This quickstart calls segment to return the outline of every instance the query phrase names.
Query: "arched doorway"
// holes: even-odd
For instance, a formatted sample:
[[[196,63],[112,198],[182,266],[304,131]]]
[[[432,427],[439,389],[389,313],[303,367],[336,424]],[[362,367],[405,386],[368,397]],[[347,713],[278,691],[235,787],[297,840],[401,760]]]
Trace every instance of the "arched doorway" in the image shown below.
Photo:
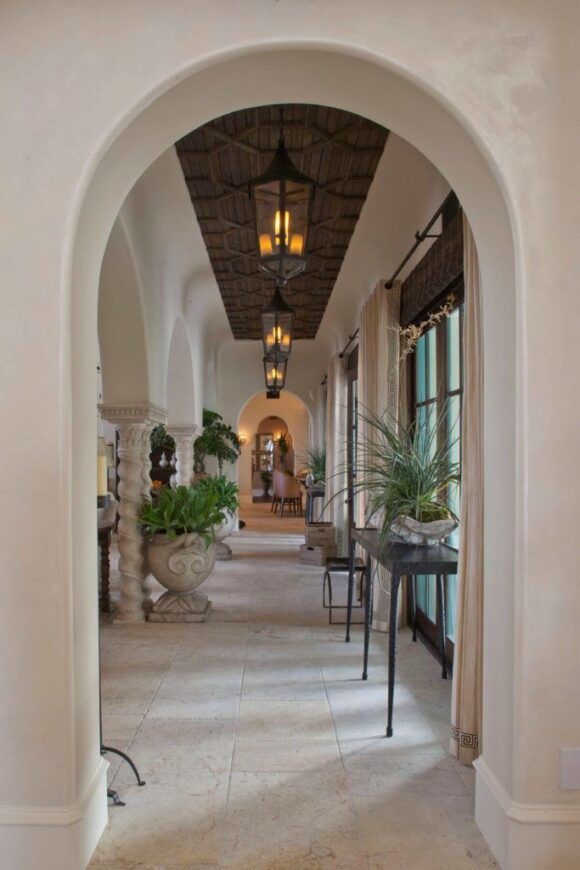
[[[466,130],[443,105],[428,94],[429,82],[418,87],[386,65],[326,47],[321,50],[263,52],[228,60],[196,73],[168,90],[124,128],[106,152],[101,155],[86,196],[80,200],[80,215],[73,250],[72,286],[84,290],[71,295],[71,371],[73,419],[71,473],[79,484],[69,506],[72,517],[72,574],[75,578],[73,634],[85,633],[86,642],[74,660],[75,684],[87,687],[84,693],[73,693],[74,729],[83,735],[81,756],[75,766],[75,794],[82,794],[93,779],[98,753],[94,655],[95,623],[88,598],[79,590],[89,585],[96,561],[88,543],[94,518],[89,485],[93,477],[94,409],[88,398],[93,396],[94,363],[92,349],[97,277],[105,241],[122,200],[136,178],[158,153],[189,129],[221,112],[267,100],[314,101],[355,111],[388,126],[420,148],[441,169],[461,197],[479,242],[484,290],[484,325],[486,340],[494,352],[486,358],[486,395],[495,399],[486,403],[486,467],[490,469],[485,496],[492,507],[486,517],[486,575],[495,578],[487,593],[488,619],[492,621],[496,644],[487,644],[486,679],[486,707],[494,710],[493,729],[489,721],[486,755],[495,770],[506,772],[505,788],[511,788],[511,766],[505,764],[505,746],[512,747],[513,597],[504,595],[506,587],[512,589],[515,546],[513,496],[516,488],[514,454],[516,401],[515,390],[515,330],[514,255],[508,214],[490,162],[484,159]],[[501,305],[502,321],[493,315]]]
[[[312,423],[309,409],[300,397],[284,389],[279,400],[269,400],[263,391],[251,397],[243,406],[238,416],[238,432],[242,432],[245,440],[240,458],[237,464],[238,482],[242,502],[248,503],[261,497],[263,489],[260,478],[261,468],[271,467],[274,458],[275,450],[270,451],[265,448],[266,441],[272,436],[274,442],[281,432],[289,433],[291,446],[288,458],[288,470],[294,473],[304,464],[304,457],[310,445]]]

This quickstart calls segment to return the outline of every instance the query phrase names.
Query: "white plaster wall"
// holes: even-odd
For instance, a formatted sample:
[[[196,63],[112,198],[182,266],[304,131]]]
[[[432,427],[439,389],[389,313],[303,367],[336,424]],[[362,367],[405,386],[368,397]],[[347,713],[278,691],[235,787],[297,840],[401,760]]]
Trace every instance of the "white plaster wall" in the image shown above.
[[[251,455],[255,445],[255,435],[262,420],[270,415],[282,418],[286,423],[290,434],[296,459],[296,468],[299,469],[304,464],[301,460],[310,446],[310,420],[308,411],[303,401],[285,389],[281,395],[280,399],[274,400],[267,399],[264,391],[250,399],[239,414],[238,431],[247,434],[247,442],[243,445],[241,454],[237,464],[238,483],[241,496],[252,496],[252,469]]]
[[[120,216],[115,223],[108,241],[100,274],[99,289],[98,318],[99,344],[103,399],[108,403],[135,403],[148,402],[152,393],[148,347],[145,326],[145,310],[135,262],[122,220]]]
[[[99,5],[7,1],[2,7],[3,52],[1,166],[5,223],[0,270],[4,306],[0,330],[1,414],[19,423],[19,440],[5,427],[0,450],[13,460],[0,482],[2,503],[10,505],[0,529],[3,558],[2,691],[10,700],[4,707],[0,854],[8,866],[36,849],[47,869],[63,866],[53,842],[88,835],[75,824],[57,827],[68,810],[91,813],[98,769],[94,526],[94,366],[96,358],[97,281],[106,241],[123,198],[142,171],[180,135],[205,120],[241,106],[274,99],[317,100],[355,111],[388,125],[429,155],[456,189],[472,221],[483,265],[486,351],[486,628],[484,762],[503,792],[479,769],[479,782],[493,802],[479,818],[507,868],[575,867],[570,845],[578,830],[578,795],[558,789],[558,746],[577,744],[580,698],[573,692],[580,653],[577,625],[580,602],[573,528],[579,479],[575,435],[580,429],[576,374],[580,366],[576,269],[579,186],[577,114],[579,11],[577,2],[418,0],[366,0],[362,9],[345,1],[257,3],[251,7],[228,0],[201,0],[194,11],[179,2]],[[208,68],[228,53],[255,52],[251,62]],[[38,852],[41,825],[50,827],[53,849]],[[286,61],[282,47],[309,50]],[[46,505],[51,505],[52,527],[45,524]],[[40,663],[29,639],[44,651]],[[92,818],[93,836],[103,819]]]
[[[177,318],[183,318],[187,326],[191,347],[194,401],[189,422],[201,423],[204,400],[204,369],[207,355],[222,336],[231,334],[219,292],[174,148],[170,147],[153,163],[137,181],[123,203],[118,222],[123,228],[128,245],[134,274],[132,278],[138,287],[142,305],[149,375],[148,400],[162,407],[167,407],[168,365],[171,339]],[[114,236],[107,249],[103,272],[108,282],[100,289],[107,305],[101,304],[99,321],[104,373],[106,361],[103,346],[116,349],[113,390],[129,399],[141,401],[133,381],[124,382],[139,365],[132,356],[131,332],[136,330],[134,314],[119,309],[120,302],[126,295],[127,267],[113,243]]]
[[[392,132],[388,138],[376,172],[319,330],[318,336],[330,350],[337,346],[342,348],[359,323],[360,311],[366,298],[379,281],[390,278],[413,244],[415,231],[421,231],[449,193],[449,184],[429,160],[410,144]],[[402,280],[426,252],[434,240],[427,239],[419,248],[400,275]]]
[[[167,371],[167,425],[189,425],[195,420],[195,413],[193,366],[190,343],[187,327],[184,320],[180,316],[175,323],[171,341]]]

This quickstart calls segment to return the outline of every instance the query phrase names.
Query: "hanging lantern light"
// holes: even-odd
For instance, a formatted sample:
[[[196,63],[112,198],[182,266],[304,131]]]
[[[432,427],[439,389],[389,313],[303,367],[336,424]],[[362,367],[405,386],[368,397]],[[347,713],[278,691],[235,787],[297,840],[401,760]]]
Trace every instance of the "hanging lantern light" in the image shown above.
[[[249,191],[253,206],[260,269],[276,281],[278,286],[283,286],[292,278],[304,271],[306,264],[305,251],[315,182],[296,168],[292,162],[286,149],[282,134],[273,159],[268,169],[249,183]]]
[[[268,357],[274,357],[278,359],[287,358],[290,354],[292,342],[293,319],[294,315],[293,309],[285,302],[279,289],[276,288],[270,303],[261,313],[261,325],[264,355]]]
[[[264,367],[265,381],[268,398],[279,398],[280,391],[284,388],[287,364],[287,359],[280,359],[264,357],[263,361]]]

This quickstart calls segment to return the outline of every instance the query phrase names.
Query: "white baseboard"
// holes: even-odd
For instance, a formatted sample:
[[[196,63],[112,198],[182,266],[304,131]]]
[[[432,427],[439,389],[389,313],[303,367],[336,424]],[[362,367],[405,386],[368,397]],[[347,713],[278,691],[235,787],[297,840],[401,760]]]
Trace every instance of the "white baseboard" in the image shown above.
[[[488,767],[484,758],[480,757],[474,764],[476,771],[476,793],[475,820],[502,870],[577,870],[580,866],[580,805],[538,804],[526,804],[513,801],[503,786]]]
[[[75,805],[48,807],[20,806],[0,806],[0,867],[5,870],[85,870],[93,852],[107,823],[107,775],[108,761],[100,758],[82,798]]]

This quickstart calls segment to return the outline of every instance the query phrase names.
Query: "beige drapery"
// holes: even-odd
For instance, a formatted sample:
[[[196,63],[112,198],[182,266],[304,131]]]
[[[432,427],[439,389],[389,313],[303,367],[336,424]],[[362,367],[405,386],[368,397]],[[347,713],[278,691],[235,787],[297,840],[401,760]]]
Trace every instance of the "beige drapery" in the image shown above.
[[[468,765],[480,754],[482,699],[483,588],[483,353],[479,266],[477,252],[469,224],[464,215],[463,224],[464,253],[465,314],[463,327],[464,381],[462,423],[462,472],[457,614],[455,637],[450,746],[451,754]]]
[[[337,541],[337,553],[345,556],[348,548],[346,493],[347,478],[346,473],[347,378],[345,360],[337,356],[329,364],[327,385],[326,440],[326,509],[323,517],[335,525]]]
[[[364,415],[368,412],[382,416],[386,411],[391,419],[397,419],[399,408],[399,367],[400,283],[396,281],[391,289],[386,290],[382,281],[367,299],[361,313],[358,352],[358,390],[359,412]],[[389,594],[389,576],[384,568],[373,572],[374,577],[372,626],[374,630],[386,632],[388,628]],[[367,499],[361,494],[358,499],[357,525],[364,526],[367,503]],[[364,444],[372,434],[363,420],[359,419],[360,441]]]

